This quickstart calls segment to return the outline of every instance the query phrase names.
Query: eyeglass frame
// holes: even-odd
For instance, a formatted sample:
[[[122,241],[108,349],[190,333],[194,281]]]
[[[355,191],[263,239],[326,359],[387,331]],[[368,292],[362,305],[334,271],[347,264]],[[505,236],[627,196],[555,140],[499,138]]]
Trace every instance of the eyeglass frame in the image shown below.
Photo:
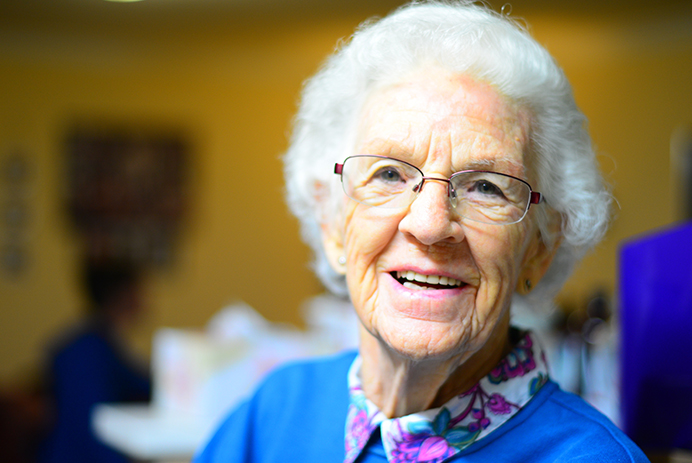
[[[390,159],[407,165],[421,173],[421,181],[414,186],[414,192],[418,194],[422,189],[426,180],[439,181],[447,183],[448,197],[451,198],[451,194],[455,192],[451,179],[460,174],[471,173],[488,173],[502,176],[517,180],[521,182],[527,186],[529,190],[529,200],[523,215],[520,219],[514,222],[481,222],[493,225],[509,225],[521,222],[527,215],[532,204],[541,204],[544,200],[543,195],[539,192],[534,191],[528,182],[520,178],[504,173],[487,170],[466,170],[455,172],[448,178],[427,177],[421,169],[414,165],[406,161],[392,157],[379,155],[372,155],[363,154],[359,155],[354,155],[346,157],[342,163],[335,163],[334,170],[334,174],[339,175],[343,188],[343,166],[349,159],[354,158],[367,157],[385,159]],[[352,199],[358,202],[360,201],[348,195],[344,188],[344,192]],[[381,206],[368,205],[372,207],[379,207]],[[415,196],[412,201],[415,201]]]

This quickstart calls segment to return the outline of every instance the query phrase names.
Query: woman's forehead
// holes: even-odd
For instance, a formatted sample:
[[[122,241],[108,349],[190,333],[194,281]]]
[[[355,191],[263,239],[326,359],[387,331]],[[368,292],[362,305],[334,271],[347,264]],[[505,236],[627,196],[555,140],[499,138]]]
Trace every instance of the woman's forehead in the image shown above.
[[[476,117],[490,120],[498,118],[514,118],[521,109],[519,105],[499,92],[493,85],[466,74],[454,73],[436,66],[427,68],[422,68],[403,76],[398,80],[373,89],[366,101],[366,109],[378,104],[385,107],[394,105],[414,112],[419,111],[423,108],[428,108],[441,115],[468,113],[472,109]]]
[[[441,71],[439,73],[423,72],[374,92],[367,101],[361,118],[357,149],[362,154],[381,154],[423,162],[432,153],[451,156],[456,169],[476,168],[482,166],[490,168],[500,165],[509,167],[514,165],[513,172],[523,165],[523,156],[529,138],[530,119],[528,111],[501,95],[490,85],[467,76]]]

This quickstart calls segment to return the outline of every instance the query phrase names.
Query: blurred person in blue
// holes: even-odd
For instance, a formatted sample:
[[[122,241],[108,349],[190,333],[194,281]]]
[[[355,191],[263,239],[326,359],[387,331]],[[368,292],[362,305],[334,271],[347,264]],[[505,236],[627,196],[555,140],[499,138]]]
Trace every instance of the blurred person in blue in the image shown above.
[[[599,173],[584,116],[574,102],[571,87],[552,57],[515,21],[482,5],[461,1],[412,3],[379,20],[363,24],[305,85],[285,163],[288,201],[302,225],[303,236],[316,253],[315,270],[328,289],[351,300],[360,321],[359,351],[290,364],[268,375],[251,398],[229,415],[195,458],[195,463],[300,461],[305,462],[646,462],[643,452],[601,413],[551,380],[545,356],[535,335],[511,326],[511,307],[517,302],[538,309],[549,305],[579,259],[603,237],[609,221],[611,198]]]
[[[124,343],[124,332],[137,323],[142,311],[141,290],[138,271],[130,265],[107,265],[87,264],[83,276],[83,284],[91,303],[89,316],[79,325],[60,336],[51,348],[48,376],[49,399],[52,403],[53,415],[51,430],[40,451],[40,463],[125,463],[129,461],[125,456],[100,442],[94,434],[91,424],[91,417],[94,406],[100,403],[115,403],[150,400],[150,381],[147,369],[130,354]]]

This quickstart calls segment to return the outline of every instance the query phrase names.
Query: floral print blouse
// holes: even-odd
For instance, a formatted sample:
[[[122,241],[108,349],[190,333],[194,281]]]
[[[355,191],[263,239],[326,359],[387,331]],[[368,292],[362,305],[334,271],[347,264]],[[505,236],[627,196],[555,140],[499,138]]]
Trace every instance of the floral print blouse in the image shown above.
[[[544,353],[530,333],[521,333],[519,341],[511,352],[487,375],[468,391],[452,399],[442,407],[388,420],[364,395],[360,378],[361,358],[357,357],[351,367],[348,376],[350,403],[346,422],[345,445],[346,454],[345,463],[353,463],[364,448],[373,432],[379,427],[385,452],[390,463],[418,462],[440,463],[496,430],[524,407],[548,379],[548,369]]]

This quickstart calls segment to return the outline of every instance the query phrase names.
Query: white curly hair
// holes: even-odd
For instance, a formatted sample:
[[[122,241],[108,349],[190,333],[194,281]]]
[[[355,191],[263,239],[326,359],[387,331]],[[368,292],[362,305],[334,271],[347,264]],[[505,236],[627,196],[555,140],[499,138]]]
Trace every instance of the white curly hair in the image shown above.
[[[288,150],[284,155],[287,203],[300,222],[303,239],[315,250],[314,270],[325,286],[337,295],[348,296],[345,278],[330,266],[322,245],[320,224],[335,217],[344,200],[338,177],[333,174],[333,166],[353,153],[355,129],[364,101],[370,93],[418,67],[432,63],[454,73],[465,74],[490,84],[501,94],[528,109],[532,115],[531,143],[533,156],[531,162],[537,181],[535,189],[543,193],[546,203],[536,208],[534,214],[546,246],[559,246],[548,272],[528,295],[515,295],[521,303],[534,307],[550,304],[576,264],[586,252],[602,239],[609,223],[612,198],[599,172],[587,127],[586,118],[576,106],[570,85],[562,71],[549,54],[519,23],[483,5],[462,0],[452,2],[430,1],[412,3],[398,9],[383,19],[367,21],[359,27],[350,40],[342,44],[315,75],[305,83]],[[561,218],[560,237],[553,236],[548,225],[551,214]]]

